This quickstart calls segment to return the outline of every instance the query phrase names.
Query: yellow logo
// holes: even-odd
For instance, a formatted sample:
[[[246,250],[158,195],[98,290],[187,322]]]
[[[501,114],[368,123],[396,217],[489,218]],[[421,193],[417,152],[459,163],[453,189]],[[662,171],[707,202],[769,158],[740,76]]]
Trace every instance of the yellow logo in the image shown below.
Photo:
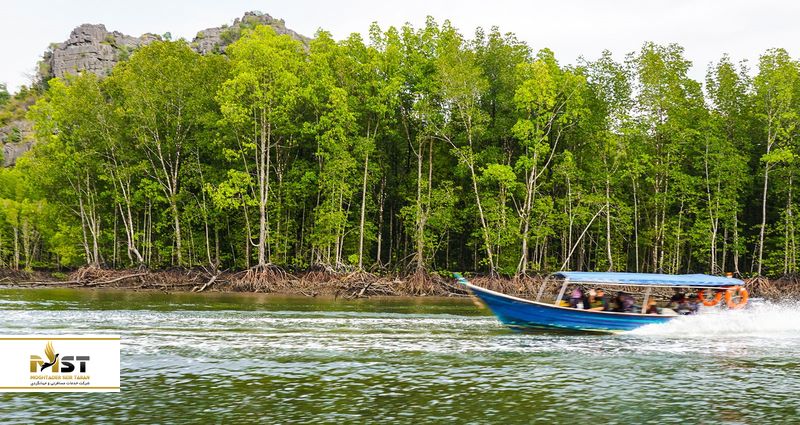
[[[51,371],[55,372],[59,372],[59,354],[55,352],[52,341],[48,341],[45,348],[45,355],[49,362],[45,362],[39,355],[30,355],[30,373],[36,373],[43,372],[46,368],[51,368]]]
[[[47,361],[36,355],[30,355],[30,373],[41,373],[50,368],[50,373],[71,373],[76,372],[76,362],[80,373],[85,373],[87,370],[87,363],[90,359],[90,356],[72,355],[60,356],[60,354],[55,352],[52,341],[48,341],[44,350]]]

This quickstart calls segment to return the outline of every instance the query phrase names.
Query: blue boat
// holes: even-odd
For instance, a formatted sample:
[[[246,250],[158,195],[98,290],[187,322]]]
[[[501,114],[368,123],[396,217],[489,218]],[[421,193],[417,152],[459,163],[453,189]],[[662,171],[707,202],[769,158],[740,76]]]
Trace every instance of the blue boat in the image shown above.
[[[738,279],[699,274],[683,275],[674,275],[639,273],[560,272],[551,276],[563,280],[560,292],[553,303],[540,302],[547,281],[542,283],[536,300],[529,300],[504,294],[474,285],[459,274],[454,274],[459,283],[467,287],[469,291],[483,302],[503,324],[517,330],[536,329],[555,329],[577,331],[612,332],[628,331],[646,325],[664,323],[678,316],[674,314],[668,315],[607,311],[574,308],[560,305],[568,286],[638,287],[644,289],[643,305],[647,305],[652,287],[666,287],[702,290],[710,289],[719,293],[715,302],[720,301],[722,291],[739,292],[745,304],[747,295],[742,288],[744,283]]]

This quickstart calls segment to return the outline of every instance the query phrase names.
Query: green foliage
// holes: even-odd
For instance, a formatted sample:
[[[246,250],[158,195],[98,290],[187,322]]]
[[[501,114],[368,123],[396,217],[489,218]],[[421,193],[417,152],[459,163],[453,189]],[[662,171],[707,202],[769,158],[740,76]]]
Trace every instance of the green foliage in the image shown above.
[[[11,97],[7,89],[7,85],[4,83],[0,83],[0,107],[2,107],[8,102]]]
[[[0,267],[23,268],[92,265],[157,267],[207,265],[238,269],[271,264],[302,269],[317,264],[341,270],[376,267],[404,271],[454,269],[509,274],[571,269],[682,272],[796,273],[800,264],[796,238],[800,100],[800,68],[784,49],[772,49],[761,57],[755,78],[725,55],[710,67],[703,85],[687,76],[691,65],[680,46],[647,43],[618,63],[609,52],[573,67],[559,64],[551,50],[534,51],[510,34],[480,29],[468,40],[447,21],[441,24],[429,18],[422,27],[370,28],[367,41],[356,33],[339,41],[323,30],[307,46],[251,19],[223,32],[225,55],[199,56],[184,41],[160,41],[121,56],[122,61],[104,81],[90,74],[51,80],[45,93],[25,88],[12,97],[0,87],[0,125],[22,119],[29,105],[37,144],[13,169],[0,169]],[[28,133],[7,130],[6,140],[17,141]]]

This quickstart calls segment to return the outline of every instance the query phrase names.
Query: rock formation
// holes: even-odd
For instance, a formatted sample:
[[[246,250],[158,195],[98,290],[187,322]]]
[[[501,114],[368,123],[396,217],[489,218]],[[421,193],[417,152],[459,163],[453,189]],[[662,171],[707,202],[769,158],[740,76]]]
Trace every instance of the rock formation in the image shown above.
[[[23,154],[29,150],[30,150],[33,142],[31,141],[27,141],[23,142],[17,143],[12,143],[2,144],[2,156],[3,162],[2,166],[6,167],[10,167],[15,165],[17,159]]]
[[[116,64],[125,59],[138,48],[160,39],[160,36],[148,33],[138,37],[129,36],[116,31],[109,32],[103,24],[84,24],[75,28],[66,41],[51,45],[40,64],[40,77],[44,82],[54,77],[60,77],[81,72],[91,72],[101,76],[107,76]],[[209,28],[199,32],[190,44],[194,50],[202,54],[223,53],[227,46],[240,38],[244,30],[260,25],[269,25],[279,34],[287,34],[307,45],[310,39],[286,27],[284,21],[260,12],[246,12],[242,18],[235,19],[231,25]],[[31,148],[33,138],[30,122],[21,119],[5,123],[0,122],[0,144],[3,166],[12,166],[18,157]],[[22,116],[30,105],[25,105]]]
[[[84,24],[75,28],[71,33],[69,39],[62,43],[51,46],[51,50],[45,53],[43,60],[46,65],[44,69],[45,77],[62,77],[67,74],[88,71],[101,76],[106,76],[118,62],[126,58],[135,49],[161,38],[152,34],[145,34],[138,38],[126,35],[116,31],[108,32],[103,24]]]
[[[18,157],[31,148],[33,138],[31,126],[30,122],[26,120],[14,120],[7,125],[0,128],[0,146],[2,146],[2,165],[6,167],[14,165]]]
[[[306,44],[310,41],[308,38],[290,29],[286,28],[284,20],[280,19],[276,19],[267,14],[256,12],[246,12],[242,18],[235,19],[232,25],[219,27],[208,28],[198,32],[192,42],[192,46],[197,52],[202,54],[215,53],[223,53],[226,46],[239,39],[243,30],[254,27],[258,25],[266,25],[271,27],[279,34],[286,34]]]
[[[54,77],[62,77],[67,74],[88,71],[101,76],[108,75],[113,67],[120,61],[126,59],[135,49],[162,38],[156,35],[148,33],[138,37],[128,36],[117,31],[109,32],[103,24],[84,24],[77,27],[72,31],[68,40],[54,45],[44,54],[41,73],[44,80]],[[260,25],[269,25],[279,34],[287,34],[307,45],[309,39],[286,27],[284,21],[259,12],[246,12],[242,18],[235,19],[233,24],[210,28],[198,32],[190,45],[200,54],[223,53],[226,46],[239,39],[243,30]]]

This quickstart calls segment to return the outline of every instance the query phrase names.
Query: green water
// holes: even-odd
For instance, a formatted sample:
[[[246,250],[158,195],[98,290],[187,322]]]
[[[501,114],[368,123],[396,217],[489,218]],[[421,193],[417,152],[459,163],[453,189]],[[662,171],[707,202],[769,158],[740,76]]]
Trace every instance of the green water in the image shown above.
[[[800,314],[794,305],[762,306],[751,311],[682,320],[617,336],[512,333],[466,299],[394,299],[343,301],[228,294],[172,294],[52,289],[42,290],[0,289],[0,333],[109,333],[122,335],[122,393],[46,394],[0,393],[0,423],[435,423],[800,423]]]

